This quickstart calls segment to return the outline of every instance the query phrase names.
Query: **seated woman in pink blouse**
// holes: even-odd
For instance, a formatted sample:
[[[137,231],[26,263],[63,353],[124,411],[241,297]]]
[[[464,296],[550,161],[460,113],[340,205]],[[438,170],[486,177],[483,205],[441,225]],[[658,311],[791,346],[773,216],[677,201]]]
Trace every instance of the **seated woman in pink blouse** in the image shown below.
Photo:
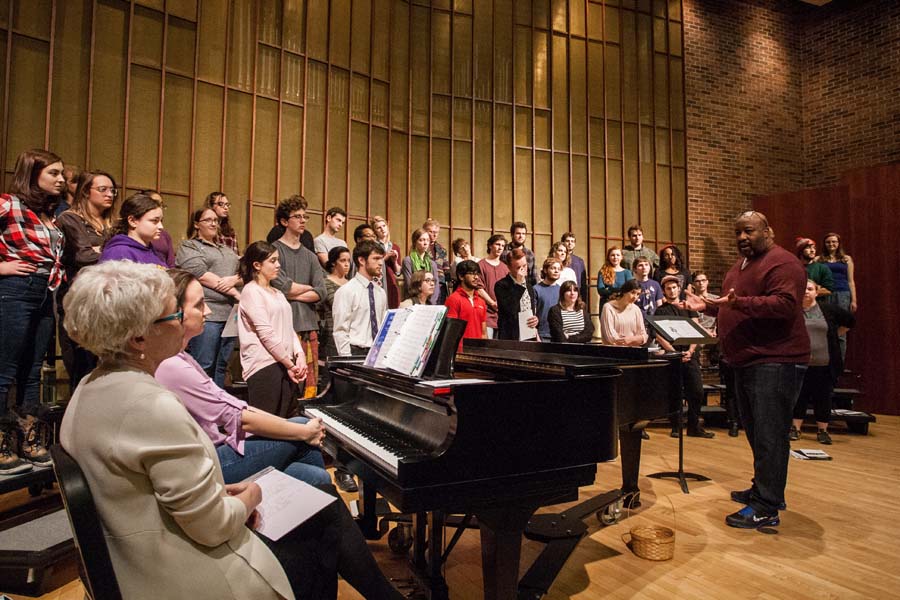
[[[239,306],[238,331],[240,347],[240,358],[244,379],[247,383],[250,402],[252,406],[284,418],[293,416],[297,408],[298,385],[305,380],[307,368],[305,355],[298,337],[294,332],[291,308],[283,293],[269,285],[280,271],[279,254],[275,247],[265,241],[257,241],[249,246],[240,260],[239,273],[245,285],[242,291]]]
[[[600,318],[602,340],[604,344],[623,346],[641,346],[645,344],[648,338],[644,325],[643,313],[635,303],[641,292],[640,284],[636,280],[632,279],[625,282],[619,290],[613,293],[610,300],[603,305]]]
[[[239,482],[267,466],[271,466],[295,478],[314,485],[326,485],[332,482],[325,469],[321,453],[318,449],[326,433],[318,418],[311,421],[301,417],[286,420],[252,407],[218,387],[197,362],[184,350],[191,339],[202,332],[204,317],[209,312],[205,305],[202,286],[191,273],[173,268],[169,272],[175,284],[177,304],[182,312],[184,338],[181,352],[161,363],[155,374],[155,378],[178,397],[216,447],[226,484]]]

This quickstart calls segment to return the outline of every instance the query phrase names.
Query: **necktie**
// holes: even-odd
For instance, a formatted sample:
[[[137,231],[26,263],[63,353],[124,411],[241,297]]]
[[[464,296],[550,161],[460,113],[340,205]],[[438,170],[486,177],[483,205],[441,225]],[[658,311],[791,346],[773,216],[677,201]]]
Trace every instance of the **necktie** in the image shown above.
[[[377,338],[378,326],[375,306],[374,289],[374,282],[370,282],[368,286],[369,308],[371,332],[373,341]]]

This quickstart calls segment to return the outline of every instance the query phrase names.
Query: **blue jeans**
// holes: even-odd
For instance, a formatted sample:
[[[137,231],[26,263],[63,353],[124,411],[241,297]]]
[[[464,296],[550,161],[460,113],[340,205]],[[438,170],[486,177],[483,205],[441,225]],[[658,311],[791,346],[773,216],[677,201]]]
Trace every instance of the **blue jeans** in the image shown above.
[[[225,385],[225,377],[229,359],[233,350],[236,338],[232,337],[223,338],[222,333],[226,323],[206,321],[204,325],[203,331],[189,342],[187,351],[213,380],[217,386],[224,389]]]
[[[806,369],[805,365],[775,363],[765,363],[742,367],[733,367],[735,391],[740,417],[752,451],[754,472],[750,504],[758,513],[777,514],[779,505],[784,501],[790,447],[789,438],[793,410],[801,388]]]
[[[331,485],[331,478],[325,469],[321,451],[300,441],[277,440],[255,436],[245,439],[243,457],[227,444],[218,445],[216,449],[226,483],[236,483],[269,466],[285,473],[290,476],[313,485]],[[301,417],[294,417],[291,421],[297,423],[307,423],[308,419]]]
[[[53,336],[54,325],[53,304],[53,294],[48,288],[48,277],[44,275],[29,275],[25,276],[0,276],[0,331],[4,339],[0,343],[0,412],[6,412],[9,388],[15,383],[17,389],[16,404],[19,413],[25,415],[35,415],[40,403],[40,387],[41,367]]]

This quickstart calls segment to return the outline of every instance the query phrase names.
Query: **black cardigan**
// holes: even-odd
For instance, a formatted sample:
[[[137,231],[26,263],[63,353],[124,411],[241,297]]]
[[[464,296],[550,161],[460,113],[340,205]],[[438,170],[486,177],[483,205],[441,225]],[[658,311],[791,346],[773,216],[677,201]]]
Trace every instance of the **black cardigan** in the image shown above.
[[[525,288],[515,282],[510,274],[495,283],[494,291],[498,307],[498,339],[519,340],[519,332],[518,317],[520,309],[520,300]],[[537,299],[531,284],[526,281],[526,286],[530,296],[533,315],[538,316]]]
[[[593,336],[594,328],[587,303],[586,302],[583,309],[584,323],[584,327],[582,331],[567,338],[563,332],[562,309],[558,303],[549,309],[548,318],[552,342],[586,343],[591,341]]]

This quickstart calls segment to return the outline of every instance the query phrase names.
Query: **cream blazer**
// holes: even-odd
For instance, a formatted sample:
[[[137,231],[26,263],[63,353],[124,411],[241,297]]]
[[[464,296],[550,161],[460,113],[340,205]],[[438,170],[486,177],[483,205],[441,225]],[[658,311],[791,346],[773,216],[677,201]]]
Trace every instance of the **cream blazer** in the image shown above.
[[[291,588],[283,569],[266,545],[244,525],[248,515],[243,502],[225,493],[223,477],[214,446],[174,394],[161,387],[149,374],[134,370],[90,374],[77,389],[66,410],[60,433],[61,443],[80,465],[89,483],[104,529],[113,565],[124,598],[154,600],[160,598],[221,599],[293,599]]]

